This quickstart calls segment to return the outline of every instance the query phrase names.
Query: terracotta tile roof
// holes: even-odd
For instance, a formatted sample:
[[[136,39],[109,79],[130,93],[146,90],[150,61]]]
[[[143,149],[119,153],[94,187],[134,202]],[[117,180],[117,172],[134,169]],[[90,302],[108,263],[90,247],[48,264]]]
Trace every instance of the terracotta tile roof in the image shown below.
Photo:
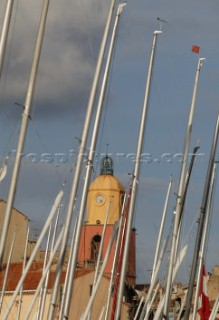
[[[36,289],[38,285],[42,275],[43,266],[43,262],[34,262],[31,266],[31,267],[25,279],[23,287],[24,290],[32,290]],[[19,281],[22,274],[22,270],[23,266],[22,263],[11,263],[9,269],[8,278],[5,291],[14,291]],[[91,272],[92,272],[92,270],[84,269],[77,269],[75,278],[78,278],[83,276]],[[56,272],[51,270],[48,283],[48,289],[52,289],[53,285]],[[3,283],[4,279],[5,269],[4,267],[3,269],[0,273],[0,288],[2,288]],[[60,283],[63,284],[65,279],[66,272],[65,269],[62,273]]]

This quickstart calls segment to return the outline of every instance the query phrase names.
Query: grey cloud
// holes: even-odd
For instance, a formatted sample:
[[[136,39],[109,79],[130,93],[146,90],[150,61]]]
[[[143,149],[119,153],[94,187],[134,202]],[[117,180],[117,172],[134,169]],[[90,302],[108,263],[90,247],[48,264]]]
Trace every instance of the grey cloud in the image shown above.
[[[35,92],[35,102],[38,106],[39,111],[38,116],[42,112],[44,116],[52,110],[55,116],[61,105],[66,112],[74,109],[80,111],[84,96],[89,92],[94,72],[106,16],[106,5],[102,4],[98,1],[81,1],[78,3],[67,1],[61,1],[51,2],[48,14],[46,29],[40,61]],[[8,60],[8,67],[4,75],[6,80],[5,95],[6,104],[12,101],[24,101],[33,55],[38,25],[42,4],[37,1],[31,1],[31,7],[29,1],[23,0],[19,5],[14,23],[14,27],[13,34],[10,41],[11,51]]]

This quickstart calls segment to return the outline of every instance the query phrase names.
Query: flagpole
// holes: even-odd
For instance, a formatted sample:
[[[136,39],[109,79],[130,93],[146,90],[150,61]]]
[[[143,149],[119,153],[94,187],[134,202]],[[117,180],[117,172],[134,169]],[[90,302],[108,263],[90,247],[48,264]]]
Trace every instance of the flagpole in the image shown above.
[[[181,208],[183,204],[182,201],[184,189],[186,172],[186,168],[188,157],[189,147],[192,129],[192,126],[195,108],[197,91],[200,73],[203,61],[206,58],[199,58],[196,73],[194,86],[192,99],[186,134],[184,148],[182,165],[178,190],[176,207],[175,212],[174,224],[171,243],[171,247],[167,280],[165,294],[165,300],[164,307],[163,318],[168,319],[169,307],[171,295],[172,281],[173,270],[175,262],[175,258],[177,254],[177,239],[180,228],[179,230],[182,209]]]
[[[190,276],[189,283],[187,298],[186,302],[185,319],[189,319],[193,290],[197,267],[199,251],[200,251],[201,241],[203,233],[203,229],[206,218],[206,210],[208,201],[209,193],[209,187],[212,176],[214,164],[217,145],[219,129],[219,113],[218,115],[212,145],[210,157],[208,167],[205,183],[202,202],[200,210],[200,213],[198,223],[198,227],[196,240],[194,252],[191,272]]]
[[[50,0],[44,0],[37,39],[34,54],[32,66],[28,85],[24,107],[24,111],[22,117],[22,121],[18,141],[15,160],[10,184],[9,188],[9,192],[4,217],[2,228],[0,243],[0,266],[3,262],[3,260],[8,232],[12,209],[16,192],[16,187],[19,173],[20,169],[23,151],[25,140],[28,122],[30,115],[30,110],[32,102],[37,73],[43,40],[44,35],[49,4]]]
[[[207,237],[209,229],[209,223],[212,211],[212,204],[213,192],[215,184],[216,173],[217,169],[217,163],[219,162],[215,162],[214,165],[210,186],[209,196],[206,213],[206,218],[204,226],[203,235],[200,252],[198,270],[198,274],[196,286],[196,290],[194,303],[193,312],[193,316],[192,320],[196,320],[196,314],[198,307],[198,300],[200,284],[200,280],[201,276],[202,266],[204,262],[204,258],[206,253],[206,247]]]
[[[139,133],[139,137],[138,142],[135,164],[133,179],[133,183],[131,193],[130,206],[128,215],[127,226],[127,230],[125,239],[125,243],[123,257],[118,295],[117,307],[116,310],[115,319],[118,320],[120,319],[121,310],[122,306],[122,300],[124,288],[126,274],[130,240],[133,221],[137,186],[139,177],[140,163],[143,144],[144,135],[147,117],[147,114],[149,98],[152,74],[156,45],[157,36],[163,32],[161,31],[154,31],[152,46],[150,59],[149,66],[148,75],[146,85],[144,101],[142,111],[142,115]]]

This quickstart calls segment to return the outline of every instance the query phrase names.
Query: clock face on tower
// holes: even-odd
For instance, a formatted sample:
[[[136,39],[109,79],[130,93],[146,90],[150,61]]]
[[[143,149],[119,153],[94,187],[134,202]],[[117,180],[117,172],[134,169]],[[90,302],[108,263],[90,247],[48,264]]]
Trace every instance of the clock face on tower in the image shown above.
[[[105,201],[105,199],[103,195],[99,194],[96,196],[96,201],[98,205],[102,205]]]

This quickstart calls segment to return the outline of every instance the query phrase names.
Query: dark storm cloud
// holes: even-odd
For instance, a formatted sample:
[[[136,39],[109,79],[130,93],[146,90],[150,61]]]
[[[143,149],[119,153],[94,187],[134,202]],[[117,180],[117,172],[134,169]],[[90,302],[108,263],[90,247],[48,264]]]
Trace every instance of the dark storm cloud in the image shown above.
[[[98,3],[100,1],[81,1],[78,3],[71,3],[66,0],[61,3],[57,1],[51,3],[49,9],[45,34],[44,38],[37,79],[34,97],[34,103],[37,110],[37,116],[47,116],[51,111],[53,116],[56,116],[61,107],[64,112],[74,111],[80,113],[83,106],[86,102],[92,82],[101,39],[103,33],[106,15],[106,5]],[[4,104],[10,105],[17,101],[22,104],[25,100],[25,96],[31,67],[42,4],[37,1],[31,1],[31,9],[26,0],[20,2],[13,19],[14,26],[10,36],[10,52],[6,54],[7,65],[4,69],[3,77],[5,80],[4,93]]]

